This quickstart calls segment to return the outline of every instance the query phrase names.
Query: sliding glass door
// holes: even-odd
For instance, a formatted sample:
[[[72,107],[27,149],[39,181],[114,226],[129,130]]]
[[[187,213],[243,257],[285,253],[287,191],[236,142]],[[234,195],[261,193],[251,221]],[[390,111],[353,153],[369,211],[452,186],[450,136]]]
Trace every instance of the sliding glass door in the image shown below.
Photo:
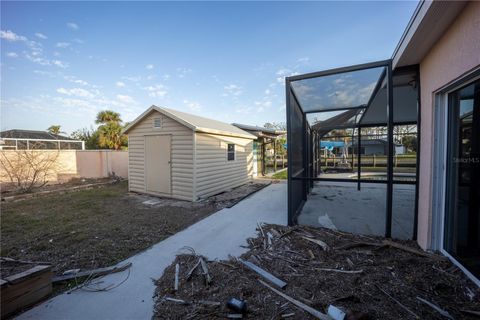
[[[480,278],[480,79],[453,92],[449,96],[449,121],[447,165],[447,191],[444,239],[444,249],[475,276]]]

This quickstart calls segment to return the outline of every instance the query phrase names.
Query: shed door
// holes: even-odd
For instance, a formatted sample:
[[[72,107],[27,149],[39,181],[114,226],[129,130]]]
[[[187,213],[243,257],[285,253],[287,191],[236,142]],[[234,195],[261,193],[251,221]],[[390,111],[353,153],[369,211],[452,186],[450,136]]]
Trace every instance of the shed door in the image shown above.
[[[145,136],[145,160],[146,182],[146,190],[154,192],[170,194],[171,190],[171,137],[168,135],[159,135],[155,136]]]

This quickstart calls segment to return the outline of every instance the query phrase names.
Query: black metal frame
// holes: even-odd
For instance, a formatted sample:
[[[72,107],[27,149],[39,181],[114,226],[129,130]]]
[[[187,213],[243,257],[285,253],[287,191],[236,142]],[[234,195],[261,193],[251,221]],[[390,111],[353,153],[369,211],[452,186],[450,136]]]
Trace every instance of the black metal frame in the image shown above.
[[[394,122],[393,87],[393,75],[392,60],[385,60],[375,62],[327,70],[289,77],[285,78],[286,90],[287,134],[287,143],[289,148],[299,141],[293,141],[292,111],[295,106],[301,111],[302,124],[302,140],[301,144],[303,169],[293,173],[293,152],[288,151],[288,161],[289,165],[288,176],[288,225],[295,224],[309,193],[314,181],[356,182],[359,191],[362,183],[382,183],[387,184],[386,201],[386,214],[385,236],[390,238],[392,233],[393,191],[393,184],[412,184],[416,185],[415,198],[415,215],[413,238],[417,238],[418,197],[419,165],[420,125],[420,92],[418,88],[418,95],[417,122]],[[350,110],[357,108],[365,108],[365,105],[347,108],[337,108],[303,111],[300,103],[292,86],[292,82],[336,74],[365,70],[380,67],[385,68],[378,81],[374,91],[378,91],[385,76],[387,77],[387,123],[356,125],[350,127],[358,130],[358,150],[360,150],[361,129],[365,127],[387,126],[387,180],[373,180],[361,179],[361,163],[360,152],[357,152],[357,162],[358,170],[357,179],[333,179],[312,177],[311,172],[316,172],[314,168],[310,166],[312,154],[312,148],[310,128],[306,118],[307,114],[334,111]],[[394,134],[394,126],[404,124],[417,124],[417,165],[415,182],[409,181],[394,180],[393,174],[394,146],[393,140]],[[298,188],[300,182],[302,187],[302,200],[294,199],[293,188]],[[414,66],[417,75],[419,74],[418,66]],[[296,200],[295,206],[293,200]]]

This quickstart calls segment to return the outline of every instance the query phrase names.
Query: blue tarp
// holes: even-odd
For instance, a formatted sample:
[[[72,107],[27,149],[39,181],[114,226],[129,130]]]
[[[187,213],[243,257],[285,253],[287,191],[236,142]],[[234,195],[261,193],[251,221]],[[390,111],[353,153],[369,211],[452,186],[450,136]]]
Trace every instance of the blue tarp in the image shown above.
[[[320,141],[320,147],[322,148],[326,148],[330,150],[334,148],[335,147],[340,147],[338,148],[344,147],[344,142],[338,141]]]

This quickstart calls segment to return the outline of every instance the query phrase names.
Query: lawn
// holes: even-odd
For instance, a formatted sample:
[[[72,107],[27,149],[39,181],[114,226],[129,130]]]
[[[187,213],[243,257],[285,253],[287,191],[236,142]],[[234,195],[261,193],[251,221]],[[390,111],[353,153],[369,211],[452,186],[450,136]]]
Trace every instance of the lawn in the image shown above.
[[[1,233],[2,237],[1,256],[17,259],[52,263],[54,273],[59,274],[66,270],[78,268],[92,268],[109,266],[145,249],[216,211],[245,195],[246,191],[251,192],[252,188],[238,188],[233,198],[223,202],[216,199],[199,203],[157,198],[127,193],[127,182],[121,182],[116,184],[104,186],[99,188],[13,202],[3,202],[1,213]],[[150,205],[142,204],[149,199],[161,200],[158,204]]]
[[[287,179],[287,170],[283,170],[283,171],[278,172],[272,175],[272,178],[275,179]]]

